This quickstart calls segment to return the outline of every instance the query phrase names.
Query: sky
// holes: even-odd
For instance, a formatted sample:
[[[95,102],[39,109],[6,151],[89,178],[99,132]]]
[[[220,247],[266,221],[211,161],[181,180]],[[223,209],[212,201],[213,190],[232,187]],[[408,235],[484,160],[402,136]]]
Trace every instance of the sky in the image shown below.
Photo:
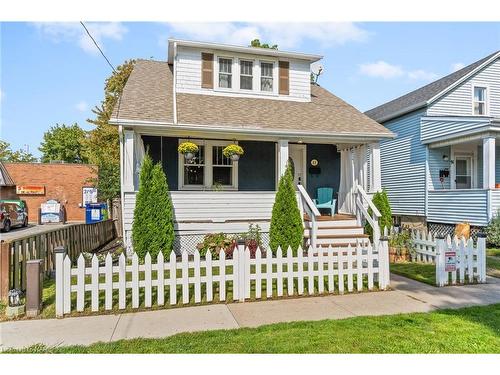
[[[147,23],[91,22],[86,25],[114,67],[131,58],[167,60],[167,39],[171,37],[245,45],[255,38],[278,45],[279,49],[324,55],[322,62],[324,69],[318,83],[360,110],[364,111],[411,91],[500,49],[500,23],[318,23]],[[40,156],[38,148],[45,132],[53,125],[77,123],[85,129],[93,129],[85,120],[94,117],[91,109],[103,99],[104,80],[111,74],[111,70],[79,23],[3,23],[0,28],[0,138],[10,143],[14,150],[28,147],[33,154]]]

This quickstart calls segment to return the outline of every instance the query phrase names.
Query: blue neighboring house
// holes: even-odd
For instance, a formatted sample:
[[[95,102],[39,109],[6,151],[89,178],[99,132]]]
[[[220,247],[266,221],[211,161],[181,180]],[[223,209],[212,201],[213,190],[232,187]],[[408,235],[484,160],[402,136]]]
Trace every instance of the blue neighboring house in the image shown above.
[[[434,232],[449,233],[455,224],[466,221],[473,227],[484,227],[500,209],[500,144],[496,146],[496,138],[500,136],[500,50],[447,76],[389,102],[365,112],[370,117],[383,125],[396,134],[396,138],[380,141],[382,186],[387,190],[394,215],[399,222],[426,225]]]

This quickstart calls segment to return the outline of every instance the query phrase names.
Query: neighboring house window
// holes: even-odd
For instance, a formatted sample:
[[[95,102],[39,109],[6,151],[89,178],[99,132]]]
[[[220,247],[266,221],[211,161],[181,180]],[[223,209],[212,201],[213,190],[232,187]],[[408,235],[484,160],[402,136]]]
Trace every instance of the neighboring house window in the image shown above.
[[[265,62],[261,62],[261,91],[265,91],[272,92],[273,90],[273,72],[274,64],[272,63]]]
[[[231,88],[232,86],[232,59],[224,58],[219,58],[219,87],[222,88]]]
[[[248,90],[252,90],[253,88],[253,63],[254,62],[250,61],[241,60],[240,63],[240,89]]]
[[[473,107],[474,115],[486,115],[487,107],[486,109],[487,101],[486,103],[487,97],[487,88],[485,87],[474,87],[474,100]]]
[[[184,185],[200,186],[204,186],[205,164],[205,146],[202,145],[198,145],[199,147],[198,151],[195,155],[191,160],[185,160],[183,157],[184,163]]]
[[[231,159],[224,156],[223,154],[223,150],[225,146],[212,146],[212,167],[213,185],[232,186],[233,165]]]

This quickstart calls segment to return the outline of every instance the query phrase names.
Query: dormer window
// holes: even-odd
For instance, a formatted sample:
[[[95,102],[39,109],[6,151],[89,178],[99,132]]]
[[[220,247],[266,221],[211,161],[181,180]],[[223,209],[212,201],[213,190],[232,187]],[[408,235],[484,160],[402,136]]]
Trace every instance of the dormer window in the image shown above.
[[[231,88],[232,86],[232,59],[224,58],[219,58],[219,87],[222,88]]]
[[[253,63],[252,61],[240,60],[240,88],[246,90],[253,90]]]
[[[261,91],[273,92],[273,73],[274,65],[273,63],[265,62],[261,62]]]
[[[488,88],[484,87],[475,86],[474,88],[473,111],[474,115],[483,115],[483,116],[487,114],[487,89]]]

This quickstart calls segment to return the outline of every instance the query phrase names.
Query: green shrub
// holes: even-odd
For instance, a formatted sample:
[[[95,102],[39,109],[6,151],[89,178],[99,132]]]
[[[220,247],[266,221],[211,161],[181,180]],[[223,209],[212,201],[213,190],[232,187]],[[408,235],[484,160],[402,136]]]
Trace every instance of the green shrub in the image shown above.
[[[487,242],[489,246],[494,247],[500,247],[500,212],[492,218],[485,230],[487,237]]]
[[[204,236],[203,242],[198,244],[197,248],[199,252],[202,257],[206,256],[207,251],[210,250],[212,255],[212,259],[219,259],[219,251],[224,250],[227,259],[232,258],[232,254],[236,246],[236,239],[233,237],[221,232],[222,233],[211,233]]]
[[[377,192],[373,195],[372,201],[375,206],[380,212],[381,216],[379,219],[379,226],[382,235],[385,228],[390,229],[392,225],[392,214],[389,200],[386,191],[382,190],[383,191]],[[366,223],[365,228],[365,232],[370,235],[370,238],[373,238],[373,231],[369,223]],[[371,216],[373,212],[370,207],[368,210],[369,215]]]
[[[296,197],[296,192],[290,165],[287,165],[287,169],[280,179],[278,189],[272,211],[272,216],[270,226],[270,246],[273,253],[275,254],[279,245],[285,253],[290,245],[294,254],[296,254],[298,248],[302,243],[304,230]]]
[[[167,180],[160,162],[153,166],[153,162],[149,155],[145,155],[140,174],[139,191],[137,195],[132,230],[132,239],[134,250],[140,259],[143,259],[148,251],[154,261],[161,250],[166,258],[168,258],[173,248],[174,236],[174,227],[172,203],[170,198]]]

